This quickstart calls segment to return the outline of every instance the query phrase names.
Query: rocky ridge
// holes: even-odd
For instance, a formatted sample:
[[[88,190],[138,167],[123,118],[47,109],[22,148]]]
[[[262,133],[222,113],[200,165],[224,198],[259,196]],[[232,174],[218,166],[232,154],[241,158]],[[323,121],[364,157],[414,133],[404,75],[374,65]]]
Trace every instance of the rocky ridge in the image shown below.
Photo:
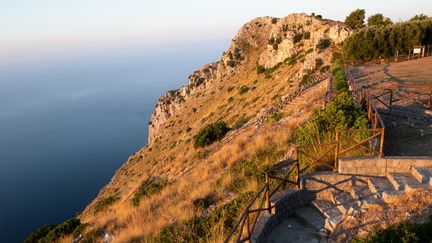
[[[343,24],[335,21],[325,20],[304,14],[292,14],[283,18],[263,17],[257,18],[244,25],[238,32],[232,41],[228,49],[223,55],[221,60],[204,66],[190,75],[188,84],[176,90],[170,91],[160,97],[153,112],[149,125],[149,136],[148,143],[152,144],[158,136],[158,131],[162,124],[170,117],[181,110],[186,100],[192,95],[215,84],[219,79],[232,73],[248,59],[249,50],[254,49],[259,49],[264,43],[265,49],[259,54],[257,65],[265,69],[271,69],[297,55],[300,50],[312,50],[322,38],[327,39],[337,45],[350,35],[350,29]],[[302,75],[309,70],[313,69],[317,58],[327,59],[327,62],[331,57],[320,55],[320,52],[312,51],[303,57],[303,64],[298,76]],[[300,46],[298,42],[302,39],[304,39]]]

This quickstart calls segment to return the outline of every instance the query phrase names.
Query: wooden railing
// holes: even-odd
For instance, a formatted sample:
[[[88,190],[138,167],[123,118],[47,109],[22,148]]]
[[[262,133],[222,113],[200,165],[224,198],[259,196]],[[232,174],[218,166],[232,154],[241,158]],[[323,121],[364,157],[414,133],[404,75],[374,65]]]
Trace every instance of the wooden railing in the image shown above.
[[[233,241],[238,242],[251,242],[251,234],[255,227],[260,214],[265,211],[271,214],[273,206],[270,201],[271,197],[286,185],[293,185],[298,188],[300,185],[299,177],[300,171],[300,166],[298,160],[287,160],[279,163],[274,167],[266,172],[265,173],[265,182],[254,196],[233,228],[224,241],[226,243]]]
[[[301,146],[296,146],[294,152],[294,157],[299,161],[303,162],[304,167],[300,169],[300,173],[307,172],[309,168],[324,167],[331,170],[336,169],[333,165],[333,160],[334,152],[336,147],[336,143],[329,144],[325,144],[315,145],[313,148],[315,151],[316,149],[321,150],[317,153],[310,152],[311,147]]]

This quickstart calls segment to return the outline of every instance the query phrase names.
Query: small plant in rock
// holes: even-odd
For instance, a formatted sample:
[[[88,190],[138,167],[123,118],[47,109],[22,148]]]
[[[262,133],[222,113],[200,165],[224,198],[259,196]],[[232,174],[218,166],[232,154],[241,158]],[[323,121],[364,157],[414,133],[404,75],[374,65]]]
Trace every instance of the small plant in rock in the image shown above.
[[[257,74],[261,74],[265,72],[266,70],[264,66],[258,65],[257,68]]]
[[[295,34],[293,38],[293,41],[295,44],[301,41],[303,37],[303,33],[299,32]]]
[[[250,88],[247,86],[242,86],[239,90],[239,94],[241,95],[249,91]]]
[[[319,50],[323,50],[329,47],[331,43],[331,40],[327,38],[321,38],[318,42],[316,46]]]
[[[249,121],[249,118],[245,117],[242,117],[240,118],[234,123],[233,128],[236,129],[240,128],[241,127]]]
[[[272,120],[277,122],[278,121],[282,119],[283,117],[283,113],[277,112],[275,113],[271,116]]]

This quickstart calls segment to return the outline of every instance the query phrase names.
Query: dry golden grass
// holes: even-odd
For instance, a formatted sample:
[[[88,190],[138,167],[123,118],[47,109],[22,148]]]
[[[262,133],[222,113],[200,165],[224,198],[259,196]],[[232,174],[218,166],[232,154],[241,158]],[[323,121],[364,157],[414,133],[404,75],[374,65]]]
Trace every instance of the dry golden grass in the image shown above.
[[[284,114],[284,118],[278,122],[270,121],[263,127],[250,129],[221,147],[208,157],[203,156],[207,149],[194,149],[193,144],[193,136],[206,124],[222,119],[232,127],[238,119],[244,117],[255,119],[261,116],[264,109],[268,109],[279,102],[281,96],[292,93],[299,87],[302,75],[301,61],[294,65],[283,64],[269,75],[256,73],[256,61],[267,45],[263,44],[258,48],[249,50],[247,61],[230,74],[225,76],[193,94],[185,103],[183,108],[163,124],[158,132],[159,138],[152,144],[131,155],[127,162],[120,168],[107,186],[101,190],[98,196],[85,210],[80,216],[81,221],[91,223],[93,228],[102,228],[114,235],[116,242],[124,242],[157,233],[161,228],[172,222],[186,220],[195,216],[197,212],[193,205],[193,201],[215,191],[221,202],[225,199],[223,192],[215,190],[215,183],[221,178],[221,188],[226,188],[234,180],[229,170],[249,157],[258,149],[274,143],[278,151],[290,152],[292,148],[292,134],[299,124],[306,121],[313,106],[321,105],[326,88],[326,83],[321,83],[280,111]],[[159,192],[141,200],[138,206],[133,206],[131,200],[136,189],[152,176],[162,177],[172,181]],[[110,196],[116,196],[118,200],[94,216],[94,205],[99,201]],[[221,242],[222,225],[213,229],[211,240]],[[324,58],[324,65],[329,64],[332,50],[328,49],[320,55]],[[252,181],[242,190],[247,191],[256,191],[259,185]],[[247,86],[251,89],[246,94],[238,94],[241,86]],[[268,165],[278,161],[267,159],[260,161],[261,165]],[[258,40],[267,43],[267,39]]]
[[[258,149],[270,144],[275,144],[278,150],[289,152],[292,146],[289,142],[296,127],[307,119],[307,112],[292,112],[290,116],[278,122],[271,122],[259,129],[254,128],[240,135],[230,142],[224,145],[208,158],[196,159],[194,166],[189,172],[180,176],[160,192],[142,200],[138,207],[134,207],[129,199],[121,200],[111,207],[111,212],[105,215],[94,223],[95,228],[103,228],[115,235],[115,242],[125,242],[138,237],[145,237],[157,233],[161,228],[170,223],[189,219],[196,215],[197,211],[192,204],[193,201],[215,191],[216,181],[221,178],[221,187],[226,188],[232,181],[232,176],[226,168],[231,168],[252,154]],[[308,99],[308,102],[301,100],[297,100],[290,109],[295,110],[302,109],[310,111],[312,106],[318,104],[326,86],[323,84],[311,90],[305,94],[314,99]],[[192,155],[179,156],[169,164],[173,175],[185,167],[184,159]],[[220,242],[223,237],[221,224],[212,231],[212,241]],[[242,192],[256,192],[259,186],[256,181],[249,181]],[[262,160],[262,165],[272,164],[278,161]],[[218,191],[218,198],[223,198],[222,192]]]

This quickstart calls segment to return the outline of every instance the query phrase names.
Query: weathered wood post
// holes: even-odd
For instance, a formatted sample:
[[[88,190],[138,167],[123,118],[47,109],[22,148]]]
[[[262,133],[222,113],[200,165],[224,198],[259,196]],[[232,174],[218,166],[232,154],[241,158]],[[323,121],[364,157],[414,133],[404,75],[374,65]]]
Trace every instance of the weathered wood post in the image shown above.
[[[249,225],[250,225],[249,218],[249,210],[248,210],[246,215],[246,219],[244,220],[246,220],[245,225],[246,225],[246,229],[247,239],[248,237],[247,242],[251,243],[249,242],[251,242],[250,238],[251,240],[251,235]]]
[[[335,156],[334,169],[337,170],[337,162],[339,155],[339,145],[340,141],[339,132],[341,131],[336,131],[336,141]]]
[[[296,165],[297,169],[297,187],[299,190],[300,186],[300,164],[298,160]]]
[[[265,182],[266,186],[265,193],[265,206],[268,212],[271,213],[270,196],[270,192],[269,177],[268,173],[265,173]]]
[[[383,154],[384,140],[385,133],[385,129],[383,126],[381,129],[381,138],[380,143],[379,154],[379,158],[382,158]]]
[[[371,115],[372,117],[371,110],[372,110],[371,107],[371,101],[368,97],[367,101],[368,111],[367,110],[368,116],[368,120],[371,120]]]
[[[374,114],[373,123],[373,129],[376,129],[377,127],[378,120],[377,115],[377,113]]]

